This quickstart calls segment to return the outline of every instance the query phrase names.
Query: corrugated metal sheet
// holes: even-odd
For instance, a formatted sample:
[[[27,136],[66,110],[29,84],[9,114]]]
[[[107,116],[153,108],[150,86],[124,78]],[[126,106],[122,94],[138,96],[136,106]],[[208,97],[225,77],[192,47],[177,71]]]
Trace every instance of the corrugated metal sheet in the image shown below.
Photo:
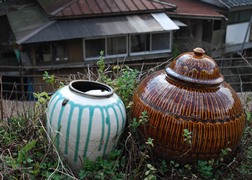
[[[46,12],[51,15],[58,18],[81,17],[93,16],[112,15],[126,13],[128,14],[144,12],[148,12],[161,11],[170,10],[176,8],[172,4],[149,0],[71,0],[73,1],[65,0],[38,0],[41,5]]]
[[[78,0],[37,0],[41,6],[47,14],[54,15],[65,8],[66,7]]]
[[[33,7],[28,6],[16,11],[13,11],[7,14],[8,19],[13,32],[16,38],[16,40],[18,40],[31,33],[35,30],[42,26],[48,22],[49,22],[48,18],[40,11],[38,7],[33,6]]]
[[[177,26],[181,27],[185,27],[188,26],[184,23],[178,20],[173,20],[173,21]]]
[[[5,15],[8,13],[15,11],[17,11],[25,7],[30,6],[34,6],[34,5],[33,1],[27,0],[17,0],[15,1],[9,1],[2,3],[0,3],[0,16]]]
[[[175,30],[180,28],[164,13],[153,13],[152,15],[162,27],[163,28],[166,30]]]
[[[252,0],[218,0],[221,2],[227,7],[230,8],[241,7],[248,6],[252,6]]]
[[[94,18],[86,19],[64,20],[60,20],[46,28],[45,28],[29,39],[22,41],[17,42],[20,43],[30,43],[48,41],[52,41],[68,39],[81,38],[85,38],[105,36],[136,33],[145,32],[154,32],[172,30],[179,29],[179,27],[171,20],[169,18],[165,13],[159,13],[157,14],[138,15],[130,16],[120,16],[112,17]],[[164,17],[165,15],[168,21],[164,21],[160,22],[156,19],[161,16]]]

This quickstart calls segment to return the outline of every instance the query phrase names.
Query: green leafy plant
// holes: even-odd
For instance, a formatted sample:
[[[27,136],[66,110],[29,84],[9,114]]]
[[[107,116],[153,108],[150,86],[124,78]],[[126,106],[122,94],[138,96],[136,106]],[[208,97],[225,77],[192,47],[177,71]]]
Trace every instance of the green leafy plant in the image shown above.
[[[188,143],[190,146],[192,143],[192,131],[191,133],[188,129],[184,129],[183,132],[184,141]]]
[[[47,103],[50,99],[50,97],[47,92],[43,91],[45,92],[35,93],[33,93],[34,96],[37,100],[36,105],[38,107]]]
[[[97,158],[96,161],[92,161],[88,159],[85,159],[83,162],[83,168],[78,174],[80,179],[123,179],[126,175],[123,173],[121,171],[124,165],[123,161],[124,157],[120,157],[122,156],[122,152],[119,150],[114,150],[111,152],[105,157],[104,158],[100,157]]]
[[[121,67],[117,65],[112,67],[114,78],[112,78],[108,76],[108,72],[106,72],[106,67],[103,56],[104,52],[102,50],[100,53],[100,58],[98,62],[97,61],[98,68],[98,72],[99,78],[98,76],[98,81],[105,83],[111,86],[114,90],[120,97],[128,110],[131,107],[132,103],[131,99],[134,91],[137,85],[137,77],[139,73],[138,71],[129,67],[125,65]]]
[[[49,75],[49,74],[46,70],[43,75],[43,80],[47,83],[51,85],[54,85],[56,83],[55,76],[56,75]]]
[[[148,120],[148,116],[147,111],[143,111],[142,113],[141,111],[141,116],[140,116],[138,121],[137,118],[133,118],[130,124],[129,123],[129,127],[130,127],[132,132],[135,133],[137,130],[139,126],[147,124]]]
[[[155,167],[150,164],[147,164],[147,170],[145,172],[145,176],[144,180],[156,180],[157,178],[155,174],[157,170],[156,169]]]
[[[33,141],[28,142],[25,146],[20,149],[18,153],[17,162],[18,164],[31,163],[33,161],[32,158],[31,159],[28,155],[28,152],[36,146],[36,140],[31,140]]]
[[[197,164],[198,170],[198,171],[202,177],[206,179],[209,179],[213,178],[213,169],[212,165],[211,165],[206,161],[198,161],[198,166]]]

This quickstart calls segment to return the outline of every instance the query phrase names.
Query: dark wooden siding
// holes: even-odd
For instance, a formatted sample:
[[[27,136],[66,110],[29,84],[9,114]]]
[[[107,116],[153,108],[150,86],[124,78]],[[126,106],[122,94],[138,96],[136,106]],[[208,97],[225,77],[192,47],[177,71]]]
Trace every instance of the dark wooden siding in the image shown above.
[[[83,60],[83,46],[82,39],[72,39],[74,40],[69,40],[67,43],[68,48],[69,62],[82,62]]]

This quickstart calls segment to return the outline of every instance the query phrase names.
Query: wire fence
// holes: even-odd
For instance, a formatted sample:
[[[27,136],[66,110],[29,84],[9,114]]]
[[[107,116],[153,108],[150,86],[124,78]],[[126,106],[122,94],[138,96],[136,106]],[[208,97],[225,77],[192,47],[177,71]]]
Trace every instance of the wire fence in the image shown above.
[[[1,73],[2,73],[0,81],[1,85],[1,93],[2,99],[9,100],[26,100],[30,101],[34,100],[33,92],[41,92],[45,91],[49,93],[53,93],[53,90],[49,88],[49,84],[43,81],[43,75],[45,70],[53,73],[58,71],[60,69],[72,69],[71,73],[66,71],[62,73],[56,74],[63,79],[68,77],[72,73],[77,73],[78,70],[82,71],[81,73],[87,72],[88,65],[80,64],[67,64],[69,65],[39,66],[33,66],[29,67],[25,66],[0,66]],[[225,58],[215,59],[220,69],[220,71],[223,75],[225,79],[237,92],[248,92],[252,91],[252,68],[251,64],[252,60],[252,57],[248,57],[244,60],[241,56],[240,58]],[[164,62],[145,62],[143,66],[150,67],[154,67]],[[132,63],[127,65],[133,68],[142,69],[143,63]],[[97,68],[97,66],[93,64],[92,68]]]

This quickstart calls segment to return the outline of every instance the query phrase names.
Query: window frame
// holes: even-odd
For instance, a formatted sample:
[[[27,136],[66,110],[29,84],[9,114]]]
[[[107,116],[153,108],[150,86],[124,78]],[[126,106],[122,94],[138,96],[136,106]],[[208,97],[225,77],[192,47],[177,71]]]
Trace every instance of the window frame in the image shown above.
[[[98,55],[94,57],[86,57],[86,41],[89,40],[104,39],[105,46],[104,53],[103,57],[106,59],[113,58],[127,57],[131,57],[143,55],[147,55],[163,53],[170,53],[172,50],[172,31],[163,31],[159,32],[154,32],[142,33],[138,33],[122,35],[118,35],[99,37],[84,38],[82,39],[83,43],[83,57],[84,61],[100,60],[99,59],[100,55]],[[108,55],[108,38],[112,38],[115,37],[125,37],[126,39],[126,53],[124,54],[120,54]],[[144,35],[142,34],[147,34],[149,37],[149,51],[133,52],[131,52],[131,36],[136,35]],[[155,34],[168,34],[169,36],[169,48],[160,50],[153,50],[152,39]]]
[[[150,42],[149,43],[151,42],[150,33],[135,33],[133,34],[129,34],[129,56],[134,56],[141,55],[152,54],[150,53],[151,51],[150,50],[148,51],[135,52],[131,52],[131,47],[132,41],[131,40],[131,36],[136,35],[142,35],[146,34],[150,36],[149,37]],[[149,49],[151,49],[151,43],[149,46]]]
[[[150,43],[149,41],[150,48],[149,46],[150,50],[149,51],[135,52],[131,52],[131,35],[140,35],[138,34],[130,34],[129,37],[130,42],[129,43],[129,56],[146,55],[155,54],[171,52],[172,40],[172,31],[164,31],[160,32],[156,32],[144,33],[139,33],[142,34],[148,34],[150,37]],[[153,50],[152,43],[153,40],[152,39],[154,34],[169,34],[169,49],[157,50]]]
[[[151,51],[150,49],[151,54],[163,53],[170,52],[171,52],[172,40],[172,35],[171,31],[166,31],[162,32],[154,32],[150,33],[150,38],[151,36],[150,41],[150,45],[151,47],[150,46]],[[152,38],[153,34],[166,34],[169,33],[169,49],[157,50],[153,50],[152,45]]]
[[[251,14],[252,16],[252,11],[250,10],[243,10],[241,11],[235,11],[229,12],[228,19],[228,23],[229,25],[234,24],[242,23],[245,22],[249,22],[250,20]],[[241,20],[241,15],[242,13],[246,13],[247,12],[249,13],[248,20],[244,19],[246,20]],[[229,17],[232,15],[232,18]],[[231,18],[231,22],[230,20]]]
[[[101,39],[105,39],[104,43],[105,41],[105,49],[103,50],[99,50],[102,51],[106,52],[106,41],[105,37],[96,37],[94,38],[83,38],[83,53],[84,51],[83,56],[84,60],[95,60],[99,59],[100,55],[93,57],[86,57],[86,40],[94,40]],[[105,58],[105,55],[104,56]]]
[[[115,35],[113,36],[97,37],[87,38],[83,38],[83,51],[84,51],[83,55],[84,60],[90,61],[93,60],[98,60],[100,56],[100,55],[93,57],[86,57],[86,40],[91,40],[102,39],[106,40],[104,41],[105,45],[105,49],[100,51],[104,51],[104,53],[103,57],[106,58],[111,58],[124,57],[128,55],[128,35],[121,35],[117,36]],[[112,38],[114,37],[124,37],[126,38],[126,42],[124,43],[126,43],[125,48],[126,46],[126,53],[122,54],[118,54],[110,55],[107,54],[108,50],[108,45],[107,47],[108,43],[107,45],[108,41],[107,40],[108,38]]]
[[[69,52],[68,48],[67,41],[61,40],[59,41],[53,41],[50,43],[51,47],[52,55],[52,62],[60,63],[69,61]],[[62,58],[64,59],[58,57],[59,54],[57,54],[54,52],[54,48],[56,48],[56,47],[55,44],[57,43],[61,45],[63,45],[60,43],[63,43],[64,49],[66,51],[65,53],[66,57]],[[53,54],[55,53],[55,58]],[[55,60],[58,58],[59,58],[59,60]],[[54,45],[55,47],[53,47]]]
[[[109,58],[123,57],[127,56],[128,52],[128,36],[126,35],[121,35],[117,36],[107,36],[105,40],[105,45],[106,53],[106,57]],[[107,44],[108,46],[107,42],[108,44],[107,40],[109,38],[113,38],[114,37],[125,37],[126,42],[125,40],[126,46],[125,44],[126,50],[127,51],[123,54],[119,54],[109,55],[107,54],[108,50],[108,47]]]
[[[64,57],[68,59],[61,59],[61,58],[58,60],[55,59],[59,57],[56,56],[56,53],[54,51],[53,44],[56,42],[62,42],[66,43],[67,42],[63,40],[61,41],[52,41],[48,42],[36,43],[35,47],[35,51],[33,52],[35,52],[34,57],[35,55],[35,60],[36,64],[57,64],[55,63],[59,64],[65,62],[69,62],[69,53],[67,49],[67,44],[64,44],[66,49],[66,53],[67,57]],[[36,49],[44,45],[45,45],[49,46],[49,52],[51,53],[42,53],[42,61],[39,61],[36,56],[37,52],[36,54]],[[44,59],[44,55],[50,55],[50,60],[46,61]],[[54,58],[54,53],[55,53],[55,57]]]

